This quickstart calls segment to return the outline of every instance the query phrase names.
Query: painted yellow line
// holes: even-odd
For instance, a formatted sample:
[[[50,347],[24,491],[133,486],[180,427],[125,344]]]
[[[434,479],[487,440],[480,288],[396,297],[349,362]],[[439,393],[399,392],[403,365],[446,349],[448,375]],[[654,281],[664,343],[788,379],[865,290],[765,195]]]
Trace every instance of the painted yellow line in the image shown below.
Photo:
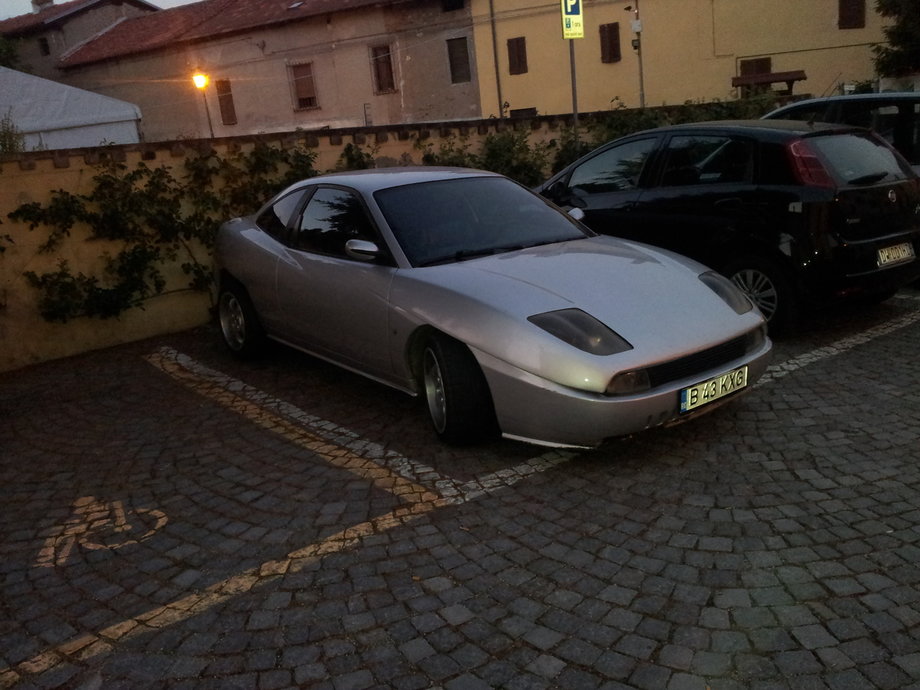
[[[291,552],[281,559],[273,560],[215,583],[202,591],[190,593],[171,602],[105,628],[96,633],[85,633],[46,650],[10,668],[0,668],[0,687],[8,688],[18,683],[24,676],[44,672],[69,658],[83,662],[111,651],[114,645],[154,630],[179,623],[241,594],[245,594],[287,573],[296,572],[327,555],[342,551],[358,544],[362,538],[408,524],[437,508],[452,503],[427,488],[398,475],[379,465],[330,442],[185,368],[161,351],[146,357],[149,362],[195,392],[242,416],[265,429],[278,434],[329,463],[367,481],[375,487],[397,496],[403,505],[386,514],[344,529],[317,542]]]
[[[408,503],[429,502],[441,498],[430,489],[396,474],[369,459],[361,457],[338,445],[332,443],[256,403],[212,382],[181,365],[161,352],[148,355],[147,360],[152,364],[197,393],[244,417],[267,430],[275,433],[316,455],[331,464],[370,482],[373,486],[398,496],[402,501]]]
[[[84,662],[111,651],[114,645],[168,626],[180,623],[242,594],[248,593],[271,582],[285,574],[297,572],[315,563],[325,556],[342,551],[358,544],[363,537],[383,533],[394,528],[407,525],[435,509],[448,504],[443,499],[415,503],[398,508],[386,514],[347,528],[327,537],[321,541],[291,552],[283,558],[269,561],[213,584],[202,591],[188,594],[169,603],[107,627],[96,633],[85,633],[44,651],[10,668],[0,669],[0,688],[11,688],[26,676],[46,671],[68,659]]]

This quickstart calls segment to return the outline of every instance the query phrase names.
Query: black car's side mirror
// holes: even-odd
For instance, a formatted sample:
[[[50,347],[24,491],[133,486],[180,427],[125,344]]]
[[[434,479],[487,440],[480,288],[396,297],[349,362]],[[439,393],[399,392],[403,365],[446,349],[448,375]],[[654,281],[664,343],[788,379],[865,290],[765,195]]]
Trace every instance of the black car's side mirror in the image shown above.
[[[558,204],[565,203],[570,195],[568,188],[563,180],[558,180],[543,191],[543,195]]]

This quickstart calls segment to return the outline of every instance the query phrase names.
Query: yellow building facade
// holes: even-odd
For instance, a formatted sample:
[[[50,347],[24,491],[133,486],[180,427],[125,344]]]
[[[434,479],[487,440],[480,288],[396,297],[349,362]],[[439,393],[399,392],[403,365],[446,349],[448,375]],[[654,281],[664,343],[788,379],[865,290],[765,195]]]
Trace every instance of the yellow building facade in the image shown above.
[[[581,112],[600,111],[623,105],[627,107],[653,106],[735,99],[747,88],[792,89],[792,94],[818,96],[839,93],[852,84],[875,79],[872,45],[884,42],[882,18],[875,12],[872,0],[602,0],[564,0],[555,3],[536,0],[471,0],[482,115],[572,113],[574,103]],[[563,8],[581,10],[584,38],[563,39]]]

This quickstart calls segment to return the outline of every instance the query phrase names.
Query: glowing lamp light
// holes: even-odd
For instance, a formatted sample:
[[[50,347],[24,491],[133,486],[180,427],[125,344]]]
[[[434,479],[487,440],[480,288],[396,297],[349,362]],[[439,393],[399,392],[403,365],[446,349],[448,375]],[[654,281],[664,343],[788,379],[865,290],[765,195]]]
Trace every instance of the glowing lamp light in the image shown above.
[[[199,89],[203,89],[207,87],[209,83],[209,78],[206,74],[196,73],[192,78],[194,85]]]

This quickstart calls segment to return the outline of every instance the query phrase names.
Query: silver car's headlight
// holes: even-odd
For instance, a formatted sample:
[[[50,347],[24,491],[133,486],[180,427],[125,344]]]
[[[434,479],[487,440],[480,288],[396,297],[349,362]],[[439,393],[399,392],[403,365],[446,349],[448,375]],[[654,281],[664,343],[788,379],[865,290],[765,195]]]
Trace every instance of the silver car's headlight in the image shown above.
[[[726,277],[716,272],[711,271],[699,275],[699,279],[711,289],[727,304],[738,314],[743,314],[753,310],[753,304],[743,292],[737,287]]]
[[[580,309],[570,308],[529,316],[528,320],[545,331],[582,351],[597,355],[609,355],[631,350],[632,345],[597,319]]]

